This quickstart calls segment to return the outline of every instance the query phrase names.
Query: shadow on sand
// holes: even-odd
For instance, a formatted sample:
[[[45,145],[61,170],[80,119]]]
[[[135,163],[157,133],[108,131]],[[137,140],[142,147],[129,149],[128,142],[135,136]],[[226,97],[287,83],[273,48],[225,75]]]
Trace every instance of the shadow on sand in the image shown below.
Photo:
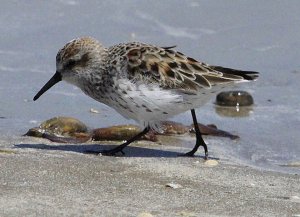
[[[32,149],[49,150],[55,150],[73,152],[81,153],[86,154],[95,154],[95,152],[100,152],[98,151],[110,149],[116,147],[115,145],[108,145],[86,144],[82,144],[78,145],[78,144],[57,145],[35,144],[17,144],[13,147],[18,148],[20,148],[24,149],[28,148]],[[181,153],[167,150],[160,150],[141,147],[129,146],[124,149],[124,151],[125,155],[119,155],[117,156],[132,157],[160,157],[173,158],[178,157],[178,155],[183,153]],[[203,158],[202,156],[199,157]]]

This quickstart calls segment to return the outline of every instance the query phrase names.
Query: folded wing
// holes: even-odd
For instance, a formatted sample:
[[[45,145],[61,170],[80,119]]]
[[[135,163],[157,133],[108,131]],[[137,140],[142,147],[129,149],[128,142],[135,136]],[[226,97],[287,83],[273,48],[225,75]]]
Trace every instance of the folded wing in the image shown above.
[[[211,66],[186,56],[179,52],[172,50],[173,47],[168,47],[162,48],[149,45],[142,45],[144,46],[134,47],[128,50],[127,54],[128,68],[128,77],[134,81],[140,81],[158,84],[160,87],[167,89],[181,89],[197,91],[202,88],[211,88],[211,86],[232,82],[239,82],[253,80],[258,77],[258,73],[251,71],[244,71],[221,67],[219,66]]]

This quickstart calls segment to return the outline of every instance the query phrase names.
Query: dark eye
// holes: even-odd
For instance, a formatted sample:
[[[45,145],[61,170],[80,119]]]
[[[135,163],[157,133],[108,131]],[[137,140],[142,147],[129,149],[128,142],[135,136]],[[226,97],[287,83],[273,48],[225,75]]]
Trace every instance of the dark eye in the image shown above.
[[[72,60],[70,60],[66,63],[65,68],[73,68],[75,66],[76,62],[77,61],[70,59]]]

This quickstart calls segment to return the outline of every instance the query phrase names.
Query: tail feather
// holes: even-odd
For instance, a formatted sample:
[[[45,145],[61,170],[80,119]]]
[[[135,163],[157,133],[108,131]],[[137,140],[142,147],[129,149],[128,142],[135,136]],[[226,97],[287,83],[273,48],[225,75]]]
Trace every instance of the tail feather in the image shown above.
[[[237,75],[242,77],[246,80],[256,80],[258,77],[259,73],[254,71],[245,71],[239,70],[228,68],[223,67],[219,66],[208,66],[211,68],[217,71],[221,72],[225,74],[232,75]]]

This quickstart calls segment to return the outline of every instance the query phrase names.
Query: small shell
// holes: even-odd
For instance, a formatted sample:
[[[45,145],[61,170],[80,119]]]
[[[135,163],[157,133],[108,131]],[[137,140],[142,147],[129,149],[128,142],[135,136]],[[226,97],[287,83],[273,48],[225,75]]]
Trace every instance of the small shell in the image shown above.
[[[100,112],[97,110],[93,108],[91,108],[90,110],[90,114],[91,113],[99,114]]]
[[[184,187],[183,186],[179,184],[171,182],[172,183],[168,183],[167,182],[166,187],[171,187],[169,188],[176,189]]]
[[[206,160],[204,163],[204,165],[212,167],[217,166],[219,164],[217,160],[209,159],[210,160]]]

